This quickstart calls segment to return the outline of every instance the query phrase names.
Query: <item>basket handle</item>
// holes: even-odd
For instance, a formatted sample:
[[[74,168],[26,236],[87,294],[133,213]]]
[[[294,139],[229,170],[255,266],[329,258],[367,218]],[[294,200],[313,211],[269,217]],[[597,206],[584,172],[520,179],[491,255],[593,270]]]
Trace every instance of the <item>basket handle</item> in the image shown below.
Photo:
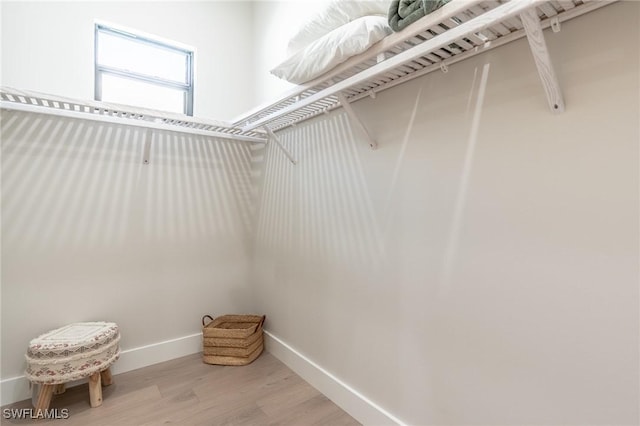
[[[202,319],[202,325],[205,326],[205,319],[208,318],[210,319],[209,323],[210,322],[214,320],[214,318],[212,316],[208,315],[204,315]]]
[[[258,327],[258,328],[262,328],[266,318],[266,315],[263,315]]]

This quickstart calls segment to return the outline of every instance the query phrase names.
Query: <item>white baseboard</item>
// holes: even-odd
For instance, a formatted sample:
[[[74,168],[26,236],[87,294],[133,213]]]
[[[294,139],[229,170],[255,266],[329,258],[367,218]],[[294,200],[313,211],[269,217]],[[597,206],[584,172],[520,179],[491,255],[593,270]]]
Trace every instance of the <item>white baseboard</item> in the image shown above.
[[[112,374],[118,374],[188,355],[200,352],[202,349],[202,333],[195,334],[122,351],[119,359],[111,368]],[[9,404],[31,398],[31,392],[28,380],[23,376],[20,376],[11,378],[0,380],[0,407]]]
[[[202,333],[197,333],[191,335],[130,349],[123,350],[119,359],[112,367],[112,374],[118,374],[166,361],[200,352],[202,351]]]
[[[0,405],[2,406],[27,399],[31,398],[30,384],[24,376],[19,376],[1,380],[0,383]]]
[[[405,423],[369,399],[334,375],[317,364],[273,334],[264,330],[266,350],[276,357],[300,376],[339,406],[363,425],[404,425]]]
[[[405,423],[302,354],[278,337],[265,330],[265,344],[268,351],[357,420],[365,425],[404,425]],[[195,334],[122,351],[120,358],[112,367],[112,374],[118,374],[123,373],[180,357],[200,352],[202,347],[202,333]],[[0,407],[9,404],[31,398],[31,392],[28,380],[23,376],[0,380]]]

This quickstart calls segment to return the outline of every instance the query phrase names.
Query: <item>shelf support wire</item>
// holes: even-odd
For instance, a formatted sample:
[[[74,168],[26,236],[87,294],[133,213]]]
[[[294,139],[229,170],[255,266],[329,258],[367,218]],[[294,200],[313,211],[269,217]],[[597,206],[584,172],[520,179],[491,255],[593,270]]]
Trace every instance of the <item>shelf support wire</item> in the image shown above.
[[[148,128],[146,129],[145,138],[143,152],[143,163],[144,165],[148,165],[150,161],[150,157],[151,145],[153,137],[153,131]]]
[[[279,148],[288,158],[291,162],[292,164],[296,165],[297,161],[292,155],[282,144],[280,140],[274,132],[266,126],[263,126],[263,127],[269,136],[269,139],[274,141]]]
[[[536,12],[536,8],[533,7],[520,13],[520,17],[524,27],[525,31],[534,59],[551,111],[556,113],[563,112],[565,108],[564,100],[561,90],[546,43],[539,17]]]
[[[336,95],[340,103],[352,122],[361,132],[365,137],[371,149],[373,150],[377,149],[377,143],[371,136],[365,125],[364,125],[355,112],[346,98],[343,93],[337,93]]]

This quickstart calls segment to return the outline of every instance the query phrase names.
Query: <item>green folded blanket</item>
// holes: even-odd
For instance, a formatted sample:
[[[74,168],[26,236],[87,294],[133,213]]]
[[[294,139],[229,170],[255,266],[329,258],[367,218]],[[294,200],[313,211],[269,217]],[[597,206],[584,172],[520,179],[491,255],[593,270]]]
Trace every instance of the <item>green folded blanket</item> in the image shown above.
[[[393,0],[390,7],[388,15],[389,26],[395,31],[400,31],[412,23],[443,6],[451,0]]]

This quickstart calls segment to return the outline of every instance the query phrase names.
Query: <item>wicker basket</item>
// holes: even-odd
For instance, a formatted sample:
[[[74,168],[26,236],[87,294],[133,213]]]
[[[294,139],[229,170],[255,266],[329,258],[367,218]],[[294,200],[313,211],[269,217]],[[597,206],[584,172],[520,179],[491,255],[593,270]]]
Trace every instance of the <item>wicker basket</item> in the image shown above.
[[[214,319],[210,315],[205,315],[202,320],[203,328],[203,362],[210,364],[227,365],[246,365],[252,362],[260,355],[264,348],[262,327],[266,316],[248,315],[224,315]],[[211,322],[206,323],[207,318]]]

